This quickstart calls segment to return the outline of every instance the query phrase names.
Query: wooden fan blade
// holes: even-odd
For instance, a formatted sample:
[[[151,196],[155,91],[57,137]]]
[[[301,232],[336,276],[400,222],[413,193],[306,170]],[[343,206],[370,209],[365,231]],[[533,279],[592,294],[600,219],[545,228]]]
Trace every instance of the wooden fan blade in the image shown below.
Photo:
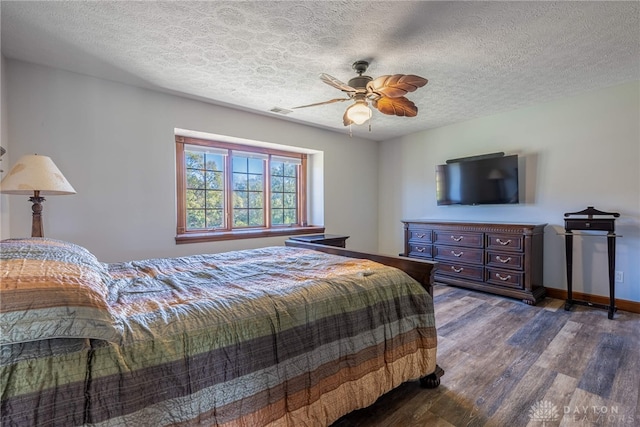
[[[388,98],[396,98],[404,96],[407,92],[412,92],[427,84],[428,80],[424,78],[414,75],[394,74],[396,75],[384,75],[377,78],[367,84],[367,90],[379,94]]]
[[[373,102],[374,106],[383,114],[400,116],[411,117],[415,117],[418,112],[418,107],[410,100],[404,97],[389,98],[387,97],[383,97]]]
[[[334,99],[322,102],[311,104],[301,106],[293,107],[291,108],[293,109],[297,109],[311,107],[316,106],[333,103],[338,102],[348,101],[352,98],[336,98],[338,99]]]
[[[356,92],[356,90],[352,87],[346,84],[334,77],[324,73],[323,72],[320,76],[321,80],[325,83],[336,88],[345,92]]]

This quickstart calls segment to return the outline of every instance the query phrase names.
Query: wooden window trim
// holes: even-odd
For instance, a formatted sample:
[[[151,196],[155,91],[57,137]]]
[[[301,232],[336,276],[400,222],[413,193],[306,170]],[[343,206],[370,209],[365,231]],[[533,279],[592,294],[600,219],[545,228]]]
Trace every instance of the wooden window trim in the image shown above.
[[[306,227],[287,227],[267,229],[250,229],[215,232],[189,232],[182,234],[178,234],[175,239],[177,244],[233,240],[253,238],[275,237],[308,234],[324,234],[325,228],[321,226],[308,226]]]
[[[232,240],[251,238],[273,237],[293,235],[323,233],[325,229],[321,226],[308,225],[307,214],[307,155],[303,153],[297,153],[263,147],[247,146],[239,144],[214,141],[176,135],[175,139],[176,143],[176,183],[177,205],[177,224],[175,240],[177,244]],[[266,227],[262,227],[238,229],[230,229],[233,218],[227,217],[228,229],[211,231],[204,231],[200,230],[194,231],[187,230],[186,223],[186,190],[185,145],[196,145],[242,151],[249,151],[286,157],[296,157],[301,160],[300,175],[298,182],[298,207],[299,224],[291,226],[270,226],[270,213],[265,205]],[[230,180],[229,169],[225,169],[225,180]],[[227,193],[226,198],[226,204],[230,205],[232,197]],[[227,205],[225,215],[231,215]],[[265,193],[265,200],[269,198],[270,193]],[[269,170],[264,171],[269,176]],[[230,191],[230,186],[225,187]]]

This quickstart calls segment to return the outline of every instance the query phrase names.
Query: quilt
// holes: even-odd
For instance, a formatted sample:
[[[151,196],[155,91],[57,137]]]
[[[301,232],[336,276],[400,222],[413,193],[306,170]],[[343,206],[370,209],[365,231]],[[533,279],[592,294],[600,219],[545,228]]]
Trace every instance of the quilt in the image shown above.
[[[180,426],[185,425],[235,426],[327,426],[349,411],[371,405],[378,397],[404,382],[435,372],[436,343],[432,296],[404,272],[372,261],[348,258],[300,248],[272,247],[224,253],[102,264],[81,248],[48,239],[21,239],[2,242],[2,299],[0,305],[3,337],[0,365],[2,425]],[[30,305],[24,293],[31,287],[53,289],[56,298]],[[30,326],[41,313],[49,313],[45,326]],[[76,294],[90,292],[88,301]],[[63,292],[77,293],[64,298]],[[63,318],[56,324],[55,315]]]

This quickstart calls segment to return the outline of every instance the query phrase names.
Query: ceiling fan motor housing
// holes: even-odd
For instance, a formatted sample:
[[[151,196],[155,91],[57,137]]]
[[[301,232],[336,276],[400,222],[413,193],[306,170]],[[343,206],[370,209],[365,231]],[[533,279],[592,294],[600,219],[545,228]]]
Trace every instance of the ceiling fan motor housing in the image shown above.
[[[372,77],[368,76],[364,76],[360,75],[361,76],[354,77],[349,80],[348,85],[357,90],[361,90],[366,91],[366,87],[369,82],[373,80]]]

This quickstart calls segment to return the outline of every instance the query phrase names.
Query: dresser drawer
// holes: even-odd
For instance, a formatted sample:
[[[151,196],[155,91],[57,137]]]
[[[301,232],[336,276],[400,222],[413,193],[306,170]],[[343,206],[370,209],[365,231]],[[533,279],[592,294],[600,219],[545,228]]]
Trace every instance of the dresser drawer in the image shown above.
[[[436,244],[440,244],[460,246],[482,248],[484,243],[483,239],[484,233],[458,232],[454,230],[449,231],[443,230],[444,231],[439,230],[434,232],[434,241]]]
[[[521,252],[523,249],[524,238],[520,235],[504,234],[487,234],[487,249],[495,249],[511,251],[517,251]]]
[[[512,269],[518,270],[522,270],[524,265],[524,254],[520,253],[515,253],[493,251],[488,250],[486,253],[486,265],[492,267]]]
[[[415,243],[432,243],[432,230],[428,228],[419,227],[413,226],[408,227],[408,241]]]
[[[577,219],[569,220],[565,219],[565,228],[568,230],[589,230],[610,231],[614,231],[611,219]]]
[[[432,245],[428,245],[416,244],[410,243],[409,248],[409,257],[420,257],[432,259]]]
[[[437,260],[448,260],[456,263],[460,262],[481,265],[483,264],[484,252],[482,249],[471,248],[456,246],[447,246],[442,245],[434,247],[433,252],[434,258]]]
[[[445,262],[439,262],[435,275],[445,275],[451,277],[456,277],[463,279],[478,281],[483,281],[483,267]]]
[[[523,273],[515,271],[503,270],[491,268],[486,268],[486,282],[491,284],[513,288],[522,289],[523,287]]]

